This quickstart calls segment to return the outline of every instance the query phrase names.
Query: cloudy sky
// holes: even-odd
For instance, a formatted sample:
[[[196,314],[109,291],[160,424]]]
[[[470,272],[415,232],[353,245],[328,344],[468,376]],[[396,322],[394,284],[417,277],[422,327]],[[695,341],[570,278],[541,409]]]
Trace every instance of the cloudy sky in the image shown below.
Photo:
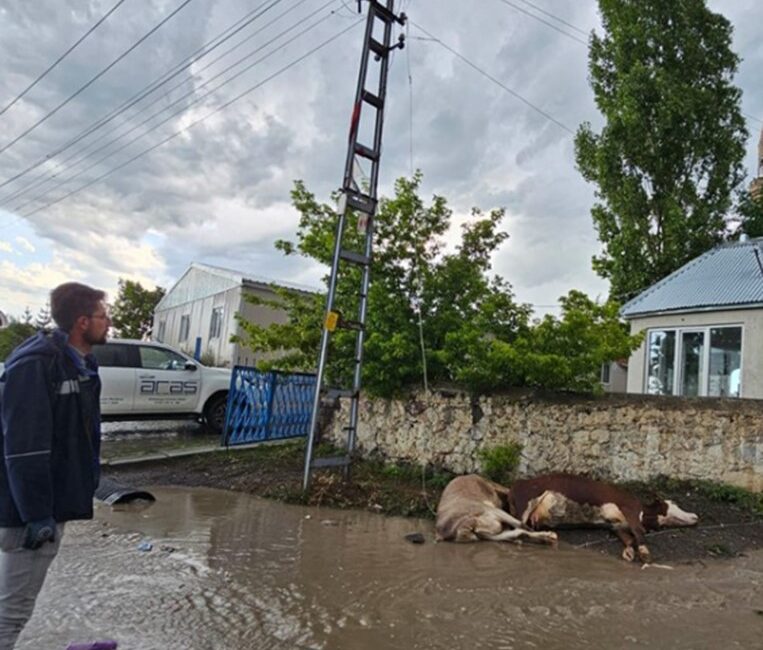
[[[123,0],[112,14],[17,102],[7,106],[115,5],[117,0],[0,0],[0,251],[0,310],[12,315],[39,310],[52,286],[72,278],[114,291],[120,276],[171,287],[192,260],[214,264],[269,278],[317,286],[325,270],[305,260],[284,259],[273,247],[274,239],[292,238],[298,218],[288,199],[294,179],[303,179],[322,201],[341,184],[349,116],[355,89],[362,32],[355,0]],[[601,125],[587,82],[586,34],[599,25],[595,0],[403,0],[397,3],[410,17],[406,50],[395,52],[390,72],[379,194],[389,194],[394,178],[422,169],[424,196],[446,196],[460,224],[472,208],[506,207],[505,229],[511,235],[494,259],[494,269],[512,283],[519,300],[536,305],[539,313],[553,312],[559,296],[576,287],[594,296],[606,296],[606,284],[590,270],[590,257],[599,250],[589,213],[594,193],[574,167],[572,134],[583,120]],[[710,7],[725,14],[735,27],[734,47],[743,59],[737,79],[751,135],[745,164],[752,174],[763,112],[763,21],[757,0],[711,0]],[[73,95],[182,5],[166,22],[77,95]],[[172,71],[172,79],[122,112],[118,111]],[[206,56],[199,56],[238,26],[242,29]]]

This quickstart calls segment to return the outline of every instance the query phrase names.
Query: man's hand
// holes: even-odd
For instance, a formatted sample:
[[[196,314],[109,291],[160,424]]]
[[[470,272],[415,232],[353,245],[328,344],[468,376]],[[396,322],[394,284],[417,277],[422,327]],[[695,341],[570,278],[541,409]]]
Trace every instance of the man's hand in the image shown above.
[[[22,544],[23,548],[30,550],[37,550],[46,542],[51,542],[55,541],[56,523],[52,516],[35,521],[29,522],[25,526]]]

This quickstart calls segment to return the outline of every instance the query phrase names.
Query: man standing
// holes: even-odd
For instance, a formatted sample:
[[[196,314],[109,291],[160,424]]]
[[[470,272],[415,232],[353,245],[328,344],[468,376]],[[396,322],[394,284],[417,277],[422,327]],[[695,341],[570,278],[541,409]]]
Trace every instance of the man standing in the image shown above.
[[[93,518],[93,495],[99,479],[100,425],[100,383],[96,362],[91,352],[92,345],[105,342],[110,323],[105,303],[105,292],[72,282],[60,285],[51,292],[51,315],[58,328],[50,334],[40,332],[19,345],[6,360],[4,373],[0,380],[0,441],[4,457],[0,465],[0,650],[11,650],[31,614],[48,569],[58,550],[66,521]]]

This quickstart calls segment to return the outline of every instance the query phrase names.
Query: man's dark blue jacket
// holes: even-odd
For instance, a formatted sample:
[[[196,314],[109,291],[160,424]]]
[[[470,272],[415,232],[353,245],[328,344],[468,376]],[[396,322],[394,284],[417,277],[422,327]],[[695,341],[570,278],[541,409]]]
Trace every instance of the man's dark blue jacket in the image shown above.
[[[93,518],[93,498],[99,475],[100,429],[100,386],[95,359],[90,355],[84,360],[67,343],[67,333],[57,330],[50,334],[40,333],[28,339],[13,351],[6,361],[4,374],[0,378],[0,437],[4,458],[0,466],[0,526],[18,526],[51,516],[58,522]]]

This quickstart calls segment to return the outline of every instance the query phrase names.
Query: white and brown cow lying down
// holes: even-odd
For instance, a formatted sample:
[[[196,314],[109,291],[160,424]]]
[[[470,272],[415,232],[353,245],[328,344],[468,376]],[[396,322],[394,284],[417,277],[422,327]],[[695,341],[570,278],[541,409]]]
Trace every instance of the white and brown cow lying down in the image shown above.
[[[470,542],[482,539],[496,541],[513,541],[523,537],[541,542],[552,543],[558,539],[555,532],[535,532],[527,530],[519,520],[508,513],[508,489],[476,475],[458,476],[448,484],[442,494],[438,506],[436,520],[436,540],[441,541]]]
[[[601,526],[613,529],[625,546],[622,557],[630,562],[635,559],[634,542],[641,562],[649,562],[650,554],[645,542],[646,531],[664,527],[692,526],[698,522],[698,515],[684,511],[671,501],[657,500],[646,506],[634,495],[611,484],[579,476],[566,474],[548,474],[529,479],[515,481],[509,490],[508,511],[531,529],[548,529],[585,526]]]

